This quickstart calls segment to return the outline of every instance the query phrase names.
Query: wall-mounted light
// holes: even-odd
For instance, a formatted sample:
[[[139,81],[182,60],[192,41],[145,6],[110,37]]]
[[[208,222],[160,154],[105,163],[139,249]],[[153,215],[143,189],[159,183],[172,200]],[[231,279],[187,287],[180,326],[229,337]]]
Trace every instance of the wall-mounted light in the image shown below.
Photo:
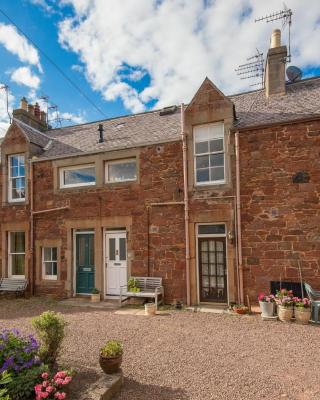
[[[234,232],[232,231],[228,231],[227,235],[228,239],[232,244],[234,240]]]

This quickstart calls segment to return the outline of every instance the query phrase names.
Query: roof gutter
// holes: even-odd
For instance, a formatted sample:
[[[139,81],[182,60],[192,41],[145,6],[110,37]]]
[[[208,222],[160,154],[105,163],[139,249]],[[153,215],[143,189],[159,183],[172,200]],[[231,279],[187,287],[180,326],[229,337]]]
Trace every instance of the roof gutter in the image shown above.
[[[185,122],[184,105],[182,102],[181,107],[181,134],[183,154],[183,169],[184,191],[184,209],[185,231],[185,243],[186,249],[185,247],[186,270],[186,284],[187,300],[187,304],[189,307],[191,303],[190,300],[190,250],[189,227],[189,202],[188,195],[187,162],[187,145],[185,129]]]

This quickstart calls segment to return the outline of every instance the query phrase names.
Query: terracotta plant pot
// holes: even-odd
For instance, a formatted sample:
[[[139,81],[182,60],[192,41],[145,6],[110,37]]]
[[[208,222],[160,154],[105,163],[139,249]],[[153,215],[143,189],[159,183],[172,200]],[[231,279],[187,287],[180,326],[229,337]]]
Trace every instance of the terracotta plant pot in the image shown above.
[[[103,371],[107,374],[112,374],[118,372],[120,368],[122,361],[122,355],[119,356],[111,358],[105,358],[100,356],[99,359],[99,363]]]
[[[100,302],[100,293],[96,294],[91,294],[91,302],[96,303]]]
[[[274,316],[274,303],[272,302],[265,302],[259,301],[260,308],[261,312],[261,316],[265,318],[269,318]]]
[[[285,307],[280,305],[279,307],[278,305],[278,316],[280,321],[285,322],[290,322],[293,316],[293,308],[292,306],[288,307]]]
[[[297,323],[304,324],[308,324],[311,317],[311,308],[296,307],[295,310],[295,318]]]
[[[151,315],[155,315],[157,310],[156,305],[155,303],[146,303],[145,306],[145,314],[151,316]]]
[[[233,310],[234,311],[239,314],[242,315],[247,314],[248,312],[248,307],[244,307],[240,308],[234,307]]]

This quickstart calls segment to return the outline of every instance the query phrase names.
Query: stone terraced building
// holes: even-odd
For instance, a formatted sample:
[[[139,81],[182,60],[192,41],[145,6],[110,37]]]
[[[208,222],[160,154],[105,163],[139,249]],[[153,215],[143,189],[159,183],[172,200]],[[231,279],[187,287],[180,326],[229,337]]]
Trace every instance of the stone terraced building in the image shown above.
[[[264,89],[226,97],[207,77],[188,105],[169,107],[159,110],[57,129],[47,129],[45,112],[21,99],[20,109],[14,110],[13,119],[1,145],[0,277],[27,277],[31,294],[51,294],[58,297],[89,295],[94,287],[100,289],[103,299],[117,298],[121,285],[125,285],[129,276],[154,276],[163,278],[166,302],[182,301],[188,304],[242,302],[248,297],[255,301],[258,291],[274,289],[282,280],[299,284],[300,278],[320,287],[320,77],[294,82],[285,82],[285,59],[287,50],[276,37],[268,53]]]

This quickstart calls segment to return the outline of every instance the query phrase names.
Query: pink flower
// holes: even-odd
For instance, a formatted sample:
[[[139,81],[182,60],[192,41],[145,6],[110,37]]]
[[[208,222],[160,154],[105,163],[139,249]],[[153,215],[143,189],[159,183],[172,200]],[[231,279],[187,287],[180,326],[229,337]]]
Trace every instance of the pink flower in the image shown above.
[[[260,301],[264,301],[263,300],[265,296],[265,293],[261,292],[258,296],[258,300]]]
[[[62,381],[62,385],[66,385],[70,383],[72,381],[72,377],[70,376],[66,376],[63,382]]]
[[[47,385],[46,390],[48,393],[51,393],[56,389],[52,386],[48,386]]]
[[[49,393],[47,392],[40,392],[39,394],[40,398],[47,398],[49,395]]]
[[[48,379],[48,374],[49,373],[45,372],[43,373],[42,373],[41,377],[46,380]]]
[[[35,385],[34,389],[36,393],[43,391],[42,390],[42,384],[38,384],[36,385]]]
[[[54,395],[56,399],[60,400],[64,400],[66,397],[66,393],[62,392],[58,392]]]
[[[64,379],[57,377],[59,378],[55,378],[54,381],[58,386],[63,385]]]
[[[42,385],[43,387],[47,387],[49,383],[46,379],[45,381],[43,381]]]
[[[54,378],[60,378],[64,379],[66,376],[67,375],[65,371],[61,371],[57,372]]]

